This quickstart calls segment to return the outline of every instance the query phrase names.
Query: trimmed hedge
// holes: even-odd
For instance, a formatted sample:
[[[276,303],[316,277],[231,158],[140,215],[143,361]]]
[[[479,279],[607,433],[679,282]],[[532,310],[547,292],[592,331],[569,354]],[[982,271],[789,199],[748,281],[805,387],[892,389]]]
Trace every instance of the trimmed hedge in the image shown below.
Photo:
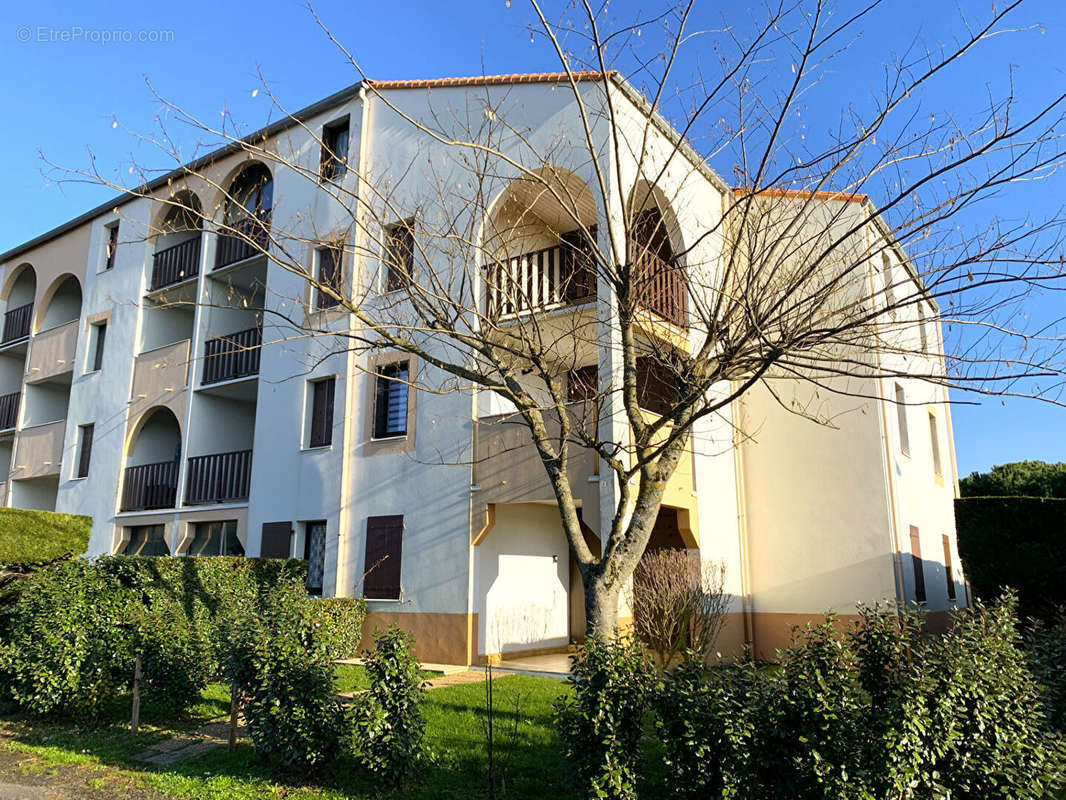
[[[965,572],[976,595],[987,600],[998,596],[1005,586],[1017,590],[1022,617],[1033,616],[1047,619],[1053,616],[1058,606],[1066,605],[1066,499],[1021,497],[970,497],[957,499],[955,505],[958,545]]]
[[[51,561],[69,554],[82,555],[87,549],[92,522],[91,517],[44,511],[2,508],[0,512],[0,566],[19,564],[30,564]]]

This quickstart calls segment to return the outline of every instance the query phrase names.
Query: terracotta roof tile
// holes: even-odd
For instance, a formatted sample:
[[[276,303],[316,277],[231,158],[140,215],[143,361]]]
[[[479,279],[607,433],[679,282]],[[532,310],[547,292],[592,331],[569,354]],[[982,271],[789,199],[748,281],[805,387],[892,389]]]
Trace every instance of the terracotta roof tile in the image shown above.
[[[543,83],[568,83],[571,77],[564,72],[548,72],[487,76],[456,77],[446,78],[384,81],[367,79],[365,83],[373,88],[380,90],[405,89],[422,89]],[[605,74],[596,70],[570,73],[575,81],[602,81]],[[607,77],[613,77],[616,73],[610,70]]]

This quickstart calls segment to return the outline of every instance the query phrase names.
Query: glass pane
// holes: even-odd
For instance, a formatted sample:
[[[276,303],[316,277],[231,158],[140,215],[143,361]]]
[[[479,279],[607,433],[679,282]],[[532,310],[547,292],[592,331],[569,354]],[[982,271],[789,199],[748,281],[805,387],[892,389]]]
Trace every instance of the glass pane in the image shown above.
[[[307,585],[309,590],[321,591],[323,582],[326,533],[326,527],[324,522],[316,522],[307,524],[307,532],[308,574]]]
[[[222,524],[223,551],[223,555],[244,557],[245,553],[244,548],[237,535],[237,525],[235,519]]]
[[[218,555],[220,551],[220,523],[201,523],[194,526],[195,533],[193,541],[188,550],[188,556],[209,556]]]

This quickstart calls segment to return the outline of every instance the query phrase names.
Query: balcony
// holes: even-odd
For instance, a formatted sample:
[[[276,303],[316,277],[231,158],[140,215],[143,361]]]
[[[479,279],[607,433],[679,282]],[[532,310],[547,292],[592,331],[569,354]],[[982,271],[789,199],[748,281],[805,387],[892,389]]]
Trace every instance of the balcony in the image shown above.
[[[262,253],[268,248],[270,238],[269,233],[270,217],[268,212],[262,220],[255,218],[247,218],[231,226],[240,235],[219,235],[216,249],[214,269],[217,269],[246,260]]]
[[[78,335],[78,321],[74,320],[38,333],[34,338],[31,346],[26,368],[26,382],[38,382],[71,372],[73,368]]]
[[[17,391],[10,394],[0,396],[0,430],[7,430],[15,428],[17,424],[21,392]]]
[[[61,468],[64,438],[66,424],[65,419],[24,428],[20,431],[16,438],[15,468],[12,477],[20,480],[48,476],[58,475]]]
[[[6,344],[20,340],[29,336],[33,309],[33,302],[14,308],[5,313],[2,343]]]
[[[558,245],[504,259],[490,268],[488,283],[488,310],[491,317],[505,317],[532,311],[544,311],[585,302],[594,298],[596,291],[596,277],[591,258],[586,249],[564,242]]]
[[[197,276],[199,272],[201,240],[199,235],[154,253],[151,283],[151,291],[155,291],[184,281]]]
[[[185,502],[189,505],[238,502],[247,501],[249,495],[252,455],[252,449],[192,457],[188,461],[188,470]]]
[[[205,385],[259,374],[262,339],[262,330],[258,326],[242,331],[205,341],[204,367],[202,381]]]
[[[169,508],[173,508],[176,502],[179,464],[178,460],[126,467],[120,509],[122,511],[139,511]]]
[[[687,287],[683,268],[667,262],[653,252],[646,250],[637,257],[637,272],[636,285],[638,301],[641,307],[681,329],[688,329],[687,301]]]

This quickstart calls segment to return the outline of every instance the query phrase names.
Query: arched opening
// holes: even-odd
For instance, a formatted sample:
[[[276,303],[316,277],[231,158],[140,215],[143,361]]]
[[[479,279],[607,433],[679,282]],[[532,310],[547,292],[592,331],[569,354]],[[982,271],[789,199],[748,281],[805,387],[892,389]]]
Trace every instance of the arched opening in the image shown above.
[[[181,454],[181,427],[171,409],[158,407],[147,412],[132,433],[127,451],[121,506],[121,511],[136,511],[174,507],[177,499],[177,485]]]
[[[688,284],[684,268],[675,254],[676,250],[671,240],[673,234],[676,238],[678,226],[663,195],[658,188],[652,189],[642,183],[635,188],[632,196],[628,229],[629,258],[636,268],[633,286],[633,301],[636,307],[642,308],[681,328],[688,327]]]
[[[31,328],[33,307],[36,293],[36,275],[32,265],[26,264],[20,267],[13,280],[9,280],[5,297],[6,302],[3,332],[3,343],[13,342],[28,336]]]
[[[188,280],[199,274],[202,221],[202,208],[198,197],[189,190],[175,195],[167,201],[154,243],[153,267],[150,285],[152,291]]]
[[[494,203],[485,225],[483,246],[487,262],[487,308],[489,316],[501,317],[592,301],[596,295],[595,240],[597,232],[597,205],[589,187],[579,176],[566,170],[545,168],[511,181]]]
[[[255,162],[243,168],[230,184],[223,212],[223,234],[219,238],[215,260],[216,268],[239,262],[263,252],[268,246],[272,207],[273,181],[271,173],[265,165]]]
[[[38,322],[37,329],[41,331],[48,330],[78,320],[81,314],[82,298],[82,291],[80,283],[76,277],[72,275],[60,277],[46,295],[44,301],[45,306],[44,311]]]

